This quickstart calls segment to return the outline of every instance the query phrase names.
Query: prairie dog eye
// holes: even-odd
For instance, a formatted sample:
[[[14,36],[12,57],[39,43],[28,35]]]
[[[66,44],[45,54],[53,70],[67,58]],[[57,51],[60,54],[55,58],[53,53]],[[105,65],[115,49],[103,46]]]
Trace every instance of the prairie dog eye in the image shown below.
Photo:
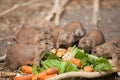
[[[48,44],[48,42],[45,42],[45,44]]]
[[[67,38],[69,38],[68,34],[66,37]]]
[[[47,32],[44,32],[44,34],[47,34]]]
[[[42,45],[40,42],[39,45]]]
[[[87,41],[83,40],[83,44],[86,44],[86,42]]]

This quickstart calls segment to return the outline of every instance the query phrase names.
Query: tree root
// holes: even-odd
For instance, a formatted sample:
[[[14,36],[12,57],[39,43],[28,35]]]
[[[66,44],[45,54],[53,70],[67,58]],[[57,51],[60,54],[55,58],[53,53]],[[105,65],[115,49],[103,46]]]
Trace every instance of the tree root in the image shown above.
[[[17,75],[17,73],[13,72],[0,71],[0,77],[2,78],[9,77],[13,77]]]
[[[54,5],[50,12],[45,18],[45,20],[46,20],[50,21],[55,15],[55,24],[58,25],[59,25],[60,17],[64,10],[65,10],[64,6],[65,7],[69,0],[54,0]]]
[[[38,0],[30,0],[30,1],[20,4],[16,4],[12,7],[6,10],[1,13],[0,12],[0,17],[12,11],[13,11],[18,8],[22,6],[22,7],[25,6],[29,5],[37,1],[40,1]]]
[[[72,77],[76,77],[89,78],[95,78],[104,76],[110,74],[115,73],[112,71],[108,72],[70,72],[62,74],[59,75],[48,79],[46,80],[59,80]]]

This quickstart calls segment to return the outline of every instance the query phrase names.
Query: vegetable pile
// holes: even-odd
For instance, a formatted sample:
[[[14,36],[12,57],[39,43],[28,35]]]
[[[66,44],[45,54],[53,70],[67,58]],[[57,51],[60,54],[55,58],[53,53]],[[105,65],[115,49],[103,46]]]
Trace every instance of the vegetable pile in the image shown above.
[[[108,71],[112,71],[112,67],[110,63],[109,64],[108,60],[102,57],[97,57],[86,53],[82,50],[79,49],[75,46],[71,47],[67,48],[69,49],[52,49],[50,52],[46,52],[46,54],[42,59],[40,62],[40,69],[37,65],[33,64],[32,66],[27,66],[27,65],[20,67],[19,71],[21,74],[24,73],[27,75],[17,76],[13,79],[15,80],[32,80],[30,79],[35,80],[47,80],[47,79],[63,73],[70,72],[79,72],[77,71],[86,72],[91,72]]]

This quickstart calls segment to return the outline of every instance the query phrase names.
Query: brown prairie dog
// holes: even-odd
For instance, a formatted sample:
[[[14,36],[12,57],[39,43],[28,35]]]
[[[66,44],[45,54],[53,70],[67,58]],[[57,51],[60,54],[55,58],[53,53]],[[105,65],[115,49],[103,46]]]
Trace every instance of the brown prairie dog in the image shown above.
[[[26,23],[26,25],[30,26],[35,29],[38,30],[42,28],[45,28],[51,30],[49,31],[53,31],[55,27],[57,27],[54,23],[49,21],[37,19],[29,19]]]
[[[57,48],[60,48],[61,46],[65,48],[70,47],[71,47],[74,41],[74,37],[73,34],[69,33],[71,32],[66,32],[65,30],[61,30],[58,34],[57,36],[56,45]]]
[[[99,45],[105,42],[105,39],[103,33],[99,30],[96,29],[92,31],[87,35],[89,36],[86,36],[80,39],[79,42],[78,47],[83,49],[87,52],[91,51],[91,49],[98,45]]]
[[[51,32],[49,30],[45,29],[41,29],[41,31],[39,30],[40,31],[35,30],[28,26],[23,26],[18,33],[17,32],[16,39],[17,43],[31,44],[35,44],[42,40],[47,39],[51,39],[53,37]]]
[[[111,41],[105,43],[95,47],[95,48],[92,49],[92,54],[98,56],[108,57],[112,57],[113,54],[117,52],[115,52],[116,50],[115,44],[116,44],[120,43],[120,38],[116,38],[118,39],[115,39]]]
[[[4,60],[6,60],[6,64],[8,65],[10,69],[16,69],[20,66],[28,64],[35,64],[39,65],[40,58],[41,59],[44,55],[44,53],[42,52],[47,51],[53,48],[54,48],[54,44],[49,40],[42,40],[44,41],[40,41],[38,44],[34,45],[19,44],[17,44],[9,48],[6,55],[6,59]]]
[[[75,21],[72,21],[70,22],[64,27],[66,31],[68,31],[74,35],[75,41],[77,41],[82,38],[82,37],[86,35],[86,30],[83,25],[79,22]]]

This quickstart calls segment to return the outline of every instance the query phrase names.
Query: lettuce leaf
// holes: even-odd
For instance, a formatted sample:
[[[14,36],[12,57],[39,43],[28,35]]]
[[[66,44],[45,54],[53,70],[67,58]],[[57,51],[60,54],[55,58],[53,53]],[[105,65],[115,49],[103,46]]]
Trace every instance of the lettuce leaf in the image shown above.
[[[112,66],[111,65],[108,61],[108,60],[102,57],[100,57],[100,58],[89,54],[84,52],[80,50],[79,51],[76,55],[75,57],[81,60],[82,64],[81,68],[85,67],[83,66],[88,66],[89,65],[93,66],[93,71],[111,71],[112,70]]]
[[[94,69],[94,71],[111,71],[112,69],[111,63],[110,65],[108,61],[108,60],[104,58],[100,58],[96,60],[93,67]]]
[[[45,69],[46,69],[50,68],[55,67],[59,69],[59,74],[61,74],[67,72],[74,71],[78,71],[78,70],[77,66],[71,63],[70,61],[64,62],[54,54],[50,54],[47,59],[48,60],[41,61],[41,66]]]

